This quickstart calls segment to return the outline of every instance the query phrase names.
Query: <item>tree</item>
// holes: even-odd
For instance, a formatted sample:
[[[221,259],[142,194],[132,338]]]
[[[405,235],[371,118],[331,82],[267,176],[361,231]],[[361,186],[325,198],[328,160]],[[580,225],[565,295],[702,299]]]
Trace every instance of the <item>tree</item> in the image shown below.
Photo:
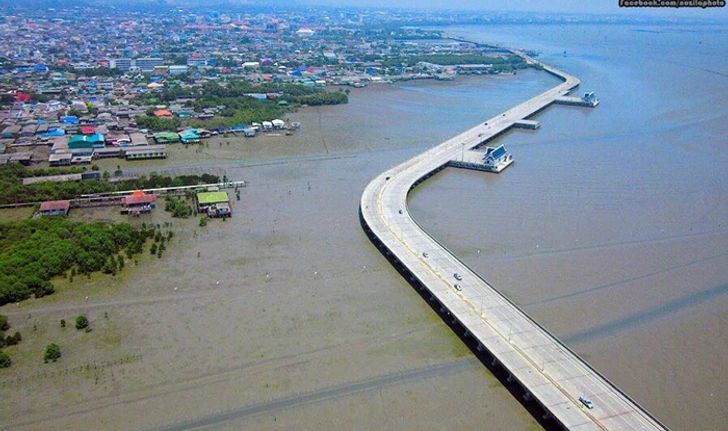
[[[54,343],[50,343],[52,344],[47,345],[45,350],[44,357],[44,362],[47,363],[50,361],[55,362],[61,357],[61,351],[60,346]]]
[[[16,345],[22,340],[22,335],[18,332],[15,333],[15,334],[11,336],[7,336],[5,339],[5,343],[7,346],[11,346]]]
[[[110,257],[106,259],[106,260],[103,267],[103,272],[106,274],[110,274],[115,275],[116,273],[116,265],[114,259]]]
[[[0,351],[0,368],[9,368],[12,362],[10,356],[6,353],[2,351]]]
[[[80,330],[88,327],[89,323],[88,319],[83,315],[78,315],[75,322],[76,329]]]
[[[60,322],[60,324],[61,328],[65,328],[66,327],[66,323],[65,319],[61,319]]]
[[[3,315],[0,315],[0,331],[6,331],[10,327],[8,323],[8,319],[7,316]]]

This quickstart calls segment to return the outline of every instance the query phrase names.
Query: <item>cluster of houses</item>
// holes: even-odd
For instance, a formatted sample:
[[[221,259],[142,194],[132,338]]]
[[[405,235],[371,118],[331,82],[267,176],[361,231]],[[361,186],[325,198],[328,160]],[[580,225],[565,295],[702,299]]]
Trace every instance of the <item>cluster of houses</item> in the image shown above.
[[[119,124],[119,118],[108,112],[93,117],[89,116],[60,115],[55,110],[39,115],[38,106],[30,107],[16,102],[11,110],[0,111],[0,163],[16,162],[28,164],[46,159],[50,166],[65,166],[77,164],[87,164],[96,159],[111,158],[122,158],[128,160],[167,158],[167,145],[177,143],[190,144],[199,143],[203,139],[222,134],[239,134],[246,137],[253,137],[260,132],[295,129],[301,126],[295,122],[288,124],[279,119],[246,125],[242,124],[229,127],[221,127],[208,130],[200,128],[186,128],[176,131],[148,133],[143,129],[138,129],[133,121],[125,123],[121,128]],[[48,147],[48,153],[33,151],[38,147]],[[5,152],[10,147],[16,147],[14,152]]]
[[[350,16],[331,14],[328,10],[260,12],[239,11],[226,14],[185,11],[171,14],[162,11],[139,14],[120,9],[111,13],[104,8],[86,7],[53,10],[54,19],[48,19],[47,11],[19,6],[0,22],[0,36],[5,42],[0,48],[0,105],[7,109],[0,109],[0,164],[9,162],[28,163],[45,160],[54,166],[90,162],[93,158],[118,157],[130,160],[167,157],[165,145],[176,142],[193,143],[217,133],[236,133],[250,137],[261,131],[297,128],[294,122],[287,127],[281,119],[209,130],[189,129],[152,134],[138,127],[134,118],[147,114],[149,105],[160,103],[149,113],[160,118],[198,119],[204,121],[219,115],[223,107],[209,107],[196,111],[192,108],[194,97],[208,84],[238,78],[254,84],[293,83],[316,87],[348,85],[361,88],[369,83],[425,78],[448,79],[461,73],[489,73],[493,64],[440,65],[422,60],[415,65],[399,61],[410,56],[425,59],[451,55],[482,54],[483,47],[439,37],[439,32],[401,26],[413,17],[401,12],[390,17],[400,25],[384,35],[370,30],[391,19],[383,15],[355,12]],[[277,94],[260,91],[245,96],[272,100]],[[162,97],[176,92],[180,95],[173,100]],[[48,147],[50,152],[36,150],[38,145]]]
[[[203,214],[211,218],[227,218],[232,216],[232,207],[228,193],[215,187],[211,187],[204,190],[200,190],[195,193],[195,205],[198,214]],[[121,213],[134,217],[138,217],[144,214],[150,214],[155,207],[159,196],[155,194],[137,190],[128,195],[117,198],[108,198],[103,203],[110,205],[122,205]],[[67,216],[72,206],[71,200],[56,200],[43,202],[38,206],[37,216]],[[85,202],[79,199],[75,205],[83,206]]]

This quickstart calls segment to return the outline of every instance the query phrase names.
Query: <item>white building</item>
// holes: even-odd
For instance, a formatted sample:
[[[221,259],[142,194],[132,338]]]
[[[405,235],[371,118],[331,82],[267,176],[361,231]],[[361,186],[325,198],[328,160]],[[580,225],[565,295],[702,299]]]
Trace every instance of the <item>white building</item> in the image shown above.
[[[127,71],[131,69],[134,65],[132,59],[126,58],[121,58],[117,59],[110,59],[110,68],[119,70],[123,71]]]
[[[309,37],[314,35],[315,33],[316,32],[311,29],[307,28],[299,28],[301,29],[297,30],[296,34],[301,37]]]
[[[143,72],[150,72],[154,71],[157,66],[163,66],[163,59],[158,57],[145,57],[136,59],[135,63],[138,68]]]
[[[184,65],[173,65],[169,66],[169,74],[172,75],[178,75],[182,74],[187,73],[188,69],[188,66]]]

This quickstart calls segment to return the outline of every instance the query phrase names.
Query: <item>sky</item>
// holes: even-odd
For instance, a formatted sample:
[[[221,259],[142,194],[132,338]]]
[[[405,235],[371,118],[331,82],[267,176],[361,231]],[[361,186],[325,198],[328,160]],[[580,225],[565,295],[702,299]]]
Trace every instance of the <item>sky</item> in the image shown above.
[[[298,0],[299,3],[335,6],[360,6],[417,8],[428,9],[464,9],[502,11],[529,12],[587,13],[612,14],[623,13],[627,11],[634,14],[665,15],[687,14],[691,16],[702,15],[706,17],[724,16],[728,15],[728,8],[709,8],[705,9],[687,8],[680,9],[668,8],[659,9],[655,8],[633,8],[625,9],[618,6],[619,0]]]

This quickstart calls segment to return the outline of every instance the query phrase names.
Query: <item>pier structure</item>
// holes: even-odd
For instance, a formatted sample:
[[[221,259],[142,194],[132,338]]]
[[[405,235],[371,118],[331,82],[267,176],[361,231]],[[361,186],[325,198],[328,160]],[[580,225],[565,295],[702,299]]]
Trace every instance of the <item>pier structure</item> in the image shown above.
[[[527,120],[523,119],[521,120],[515,121],[513,127],[525,129],[537,130],[536,129],[540,128],[540,124],[538,121],[532,120]]]
[[[507,374],[506,381],[521,388],[524,399],[535,401],[546,417],[561,428],[571,430],[666,430],[664,425],[497,290],[424,230],[412,217],[407,206],[408,193],[416,186],[457,160],[464,160],[464,154],[519,124],[534,114],[567,96],[580,82],[577,78],[536,60],[519,51],[511,51],[559,78],[564,82],[380,174],[367,185],[360,200],[360,221],[369,238],[395,267],[447,321],[488,358],[489,366],[502,368]]]
[[[471,149],[473,150],[463,151],[458,159],[450,160],[447,165],[447,166],[459,168],[498,173],[514,162],[512,159],[506,164],[499,169],[494,169],[491,167],[486,165],[483,161],[487,151],[480,149]]]

